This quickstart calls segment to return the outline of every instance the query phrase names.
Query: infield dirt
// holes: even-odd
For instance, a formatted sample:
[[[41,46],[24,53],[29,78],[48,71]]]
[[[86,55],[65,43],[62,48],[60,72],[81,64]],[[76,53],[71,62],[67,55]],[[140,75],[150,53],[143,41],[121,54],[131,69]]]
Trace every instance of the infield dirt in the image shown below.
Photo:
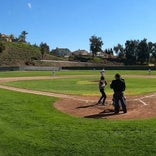
[[[114,106],[113,108],[111,97],[107,97],[107,101],[106,99],[107,104],[105,106],[96,104],[98,100],[99,97],[87,96],[75,96],[71,95],[59,94],[48,92],[37,91],[6,86],[4,85],[0,85],[0,88],[16,91],[35,94],[58,97],[61,99],[55,103],[54,106],[57,109],[61,111],[69,114],[75,116],[88,118],[103,119],[115,119],[119,120],[124,119],[142,119],[156,117],[156,92],[152,94],[139,96],[130,96],[126,97],[127,99],[127,105],[128,111],[125,115],[121,110],[119,114],[117,115],[114,114]],[[45,79],[60,78],[66,78],[69,76],[60,77],[56,77],[42,76],[40,77],[26,77],[6,78],[1,78],[0,82],[18,81],[23,80]],[[156,78],[156,76],[151,76],[155,78]],[[71,77],[75,77],[77,76],[73,76]]]

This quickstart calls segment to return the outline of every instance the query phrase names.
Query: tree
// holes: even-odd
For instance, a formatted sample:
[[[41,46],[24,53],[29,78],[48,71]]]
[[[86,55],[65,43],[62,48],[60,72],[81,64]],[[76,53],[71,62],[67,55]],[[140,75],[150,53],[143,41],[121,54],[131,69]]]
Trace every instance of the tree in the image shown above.
[[[18,39],[19,42],[26,42],[26,35],[29,34],[25,31],[22,31],[21,34]]]
[[[113,48],[115,52],[118,56],[120,58],[124,58],[125,53],[124,55],[124,49],[122,45],[120,44],[119,44]]]
[[[97,52],[101,52],[102,50],[103,41],[102,41],[101,37],[98,37],[94,35],[90,37],[92,38],[88,39],[90,40],[90,50],[92,53],[93,58],[97,53]]]
[[[43,59],[45,54],[50,52],[49,47],[46,43],[41,42],[40,46],[41,56],[42,54],[42,59]]]
[[[109,49],[105,49],[105,53],[109,55],[113,55],[113,49],[111,48]]]
[[[0,53],[4,52],[2,51],[5,50],[5,46],[3,45],[4,44],[0,42]]]
[[[0,32],[0,42],[2,38],[2,34]]]
[[[11,34],[10,36],[9,34],[9,39],[12,41],[14,41],[15,38],[13,34]]]
[[[137,47],[138,51],[138,57],[137,61],[138,61],[142,64],[146,63],[147,64],[149,60],[149,47],[148,46],[147,39],[144,39],[141,41],[140,42],[138,45],[138,49]]]
[[[153,58],[153,61],[156,66],[156,43],[153,43],[153,48],[151,54],[150,52],[151,56],[150,54],[151,58]]]
[[[125,44],[125,52],[126,60],[126,64],[131,64],[129,65],[136,64],[137,58],[138,57],[137,54],[137,49],[139,42],[138,40],[129,40],[131,41],[127,40]]]

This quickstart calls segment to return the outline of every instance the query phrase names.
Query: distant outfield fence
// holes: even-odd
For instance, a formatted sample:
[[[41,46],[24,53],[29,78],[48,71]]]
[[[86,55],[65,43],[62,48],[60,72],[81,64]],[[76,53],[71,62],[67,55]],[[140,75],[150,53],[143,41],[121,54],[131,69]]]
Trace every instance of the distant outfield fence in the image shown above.
[[[62,69],[71,70],[99,70],[103,69],[110,70],[147,70],[151,69],[152,70],[156,70],[156,66],[150,66],[152,67],[146,66],[100,66],[98,67],[62,67]]]
[[[152,67],[146,66],[102,66],[96,67],[92,66],[88,67],[76,67],[78,66],[74,67],[48,67],[32,66],[24,66],[18,67],[20,66],[17,66],[13,67],[0,67],[0,71],[51,71],[66,70],[99,70],[103,69],[110,70],[146,70],[150,69],[152,70],[156,70],[156,66],[150,66]]]
[[[46,67],[32,66],[23,66],[19,67],[17,66],[15,67],[0,67],[0,71],[57,71],[63,69],[59,67]]]

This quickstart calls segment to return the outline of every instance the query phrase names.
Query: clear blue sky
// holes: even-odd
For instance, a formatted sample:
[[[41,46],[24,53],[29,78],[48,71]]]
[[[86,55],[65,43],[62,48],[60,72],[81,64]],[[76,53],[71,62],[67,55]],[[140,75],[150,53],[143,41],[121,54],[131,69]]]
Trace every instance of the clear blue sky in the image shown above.
[[[38,45],[42,42],[46,42],[50,47],[51,50],[57,47],[62,48],[68,48],[72,51],[79,49],[85,49],[89,51],[89,38],[93,35],[95,35],[102,38],[103,42],[104,42],[103,49],[112,48],[119,43],[124,45],[126,40],[137,39],[141,40],[146,37],[148,41],[156,42],[156,0],[0,0],[1,9],[0,12],[0,33],[9,34],[14,34],[17,38],[23,30],[28,31],[27,41],[33,44],[38,44]]]

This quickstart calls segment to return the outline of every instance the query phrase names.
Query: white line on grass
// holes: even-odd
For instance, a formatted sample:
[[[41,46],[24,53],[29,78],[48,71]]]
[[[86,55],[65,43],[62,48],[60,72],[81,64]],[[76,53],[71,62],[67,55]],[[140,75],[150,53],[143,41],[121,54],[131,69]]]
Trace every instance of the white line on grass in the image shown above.
[[[156,94],[152,94],[152,95],[145,96],[139,99],[141,99],[148,98],[156,96]]]
[[[42,91],[38,91],[26,89],[12,87],[3,85],[0,85],[0,88],[11,90],[21,92],[36,94],[41,95],[52,96],[62,98],[66,98],[80,101],[87,102],[85,103],[92,102],[96,102],[96,100],[91,100],[81,99],[76,97],[68,96],[70,95],[61,94],[46,92]],[[143,99],[152,97],[156,96],[156,93],[155,93],[151,95],[145,96],[138,98],[130,100],[126,100],[129,101],[138,101],[142,103],[142,104],[146,106],[147,105],[149,105],[143,101]],[[112,100],[108,100],[106,101],[110,101]]]

